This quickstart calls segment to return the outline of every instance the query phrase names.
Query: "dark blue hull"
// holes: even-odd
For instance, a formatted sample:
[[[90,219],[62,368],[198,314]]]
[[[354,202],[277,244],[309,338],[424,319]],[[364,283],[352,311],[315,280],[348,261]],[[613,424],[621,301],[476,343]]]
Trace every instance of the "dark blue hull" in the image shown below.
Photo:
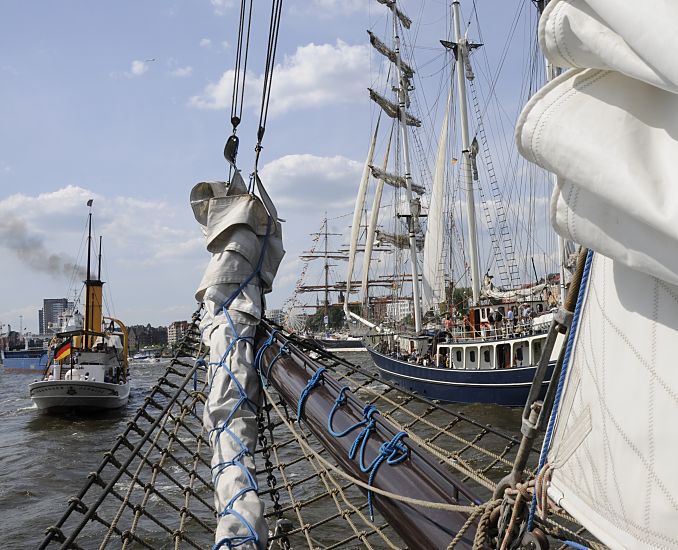
[[[504,369],[457,370],[447,368],[425,367],[383,355],[368,347],[367,348],[375,364],[384,378],[405,389],[414,392],[426,398],[458,403],[488,403],[514,407],[522,407],[527,399],[536,367],[519,367]],[[543,385],[542,396],[552,375],[555,363],[550,363]]]

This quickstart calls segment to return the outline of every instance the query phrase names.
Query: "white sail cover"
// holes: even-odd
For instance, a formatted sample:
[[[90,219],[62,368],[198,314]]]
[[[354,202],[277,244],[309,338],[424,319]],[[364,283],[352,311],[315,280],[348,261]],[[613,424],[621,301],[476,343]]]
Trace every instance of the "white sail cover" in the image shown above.
[[[191,192],[191,203],[196,219],[201,226],[212,256],[196,294],[196,300],[204,302],[206,311],[201,324],[202,339],[210,350],[208,367],[209,393],[205,406],[203,420],[213,452],[212,473],[215,489],[215,503],[218,519],[215,542],[222,547],[231,547],[226,541],[238,541],[256,534],[259,544],[245,543],[242,548],[266,548],[268,529],[264,516],[264,505],[253,486],[256,470],[253,458],[257,439],[257,413],[261,392],[259,376],[253,365],[254,353],[252,339],[263,312],[263,292],[270,292],[273,279],[284,253],[282,245],[282,230],[274,207],[257,177],[261,199],[249,193],[237,170],[230,184],[222,182],[198,183]],[[246,282],[259,266],[259,273]],[[224,305],[231,298],[231,303],[224,312]]]
[[[596,250],[548,460],[550,471],[549,496],[567,510],[604,543],[613,548],[678,548],[678,484],[676,422],[678,415],[678,373],[675,350],[678,339],[678,197],[675,180],[678,151],[678,64],[674,63],[678,45],[678,2],[656,1],[642,6],[620,0],[553,0],[540,21],[540,42],[550,60],[570,69],[539,91],[525,108],[518,122],[517,139],[521,154],[559,176],[552,200],[552,222],[561,235]]]
[[[444,210],[445,194],[445,171],[447,155],[448,125],[451,96],[450,91],[440,132],[435,170],[433,178],[432,189],[425,236],[422,275],[422,285],[423,295],[422,308],[424,312],[445,301],[445,281],[443,265],[443,253],[445,226]]]

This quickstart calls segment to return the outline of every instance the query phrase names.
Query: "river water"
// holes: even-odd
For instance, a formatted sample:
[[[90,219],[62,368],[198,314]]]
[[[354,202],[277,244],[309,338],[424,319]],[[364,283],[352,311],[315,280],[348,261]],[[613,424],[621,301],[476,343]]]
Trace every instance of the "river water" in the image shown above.
[[[160,376],[164,373],[166,363],[141,363],[132,365],[133,378],[129,405],[120,412],[95,418],[55,417],[38,414],[28,395],[28,384],[33,381],[33,375],[7,373],[0,367],[0,510],[0,550],[35,548],[44,537],[45,529],[57,521],[67,506],[68,499],[80,490],[88,473],[94,471],[101,462],[103,453],[108,451]],[[470,405],[456,408],[481,422],[492,424],[516,433],[519,429],[521,411],[492,406]],[[357,363],[370,364],[367,354],[348,354],[347,359]]]
[[[28,384],[34,380],[34,375],[6,373],[0,368],[0,550],[36,548],[44,536],[45,529],[56,522],[66,508],[68,499],[79,491],[86,479],[87,474],[95,470],[101,461],[103,453],[111,448],[117,435],[123,432],[127,422],[142,403],[145,396],[165,370],[166,363],[133,364],[131,368],[133,373],[129,405],[119,412],[106,414],[95,418],[55,417],[39,414],[32,404],[28,394]]]

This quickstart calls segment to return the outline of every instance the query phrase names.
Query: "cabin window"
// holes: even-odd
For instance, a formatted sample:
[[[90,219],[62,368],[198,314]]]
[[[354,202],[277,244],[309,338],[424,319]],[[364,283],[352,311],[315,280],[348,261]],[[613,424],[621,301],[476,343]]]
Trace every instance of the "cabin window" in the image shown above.
[[[539,303],[538,305],[537,303],[537,311],[538,313],[542,313],[543,311],[543,304]]]
[[[456,353],[456,361],[461,363],[462,359],[462,354],[461,350],[457,350]]]
[[[491,360],[491,354],[489,349],[485,349],[483,353],[484,361],[489,364]]]
[[[532,344],[532,353],[533,363],[537,363],[540,359],[542,351],[542,345],[543,341],[541,340],[535,340]]]
[[[523,359],[523,349],[522,347],[518,347],[516,350],[516,358],[520,361],[524,360]]]
[[[475,350],[471,350],[469,354],[469,360],[471,363],[475,363],[476,359],[476,354]]]

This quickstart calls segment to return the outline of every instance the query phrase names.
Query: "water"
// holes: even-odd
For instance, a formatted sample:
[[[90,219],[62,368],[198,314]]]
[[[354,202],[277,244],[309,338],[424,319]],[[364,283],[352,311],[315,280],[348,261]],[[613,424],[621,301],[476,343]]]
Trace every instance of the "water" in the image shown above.
[[[128,406],[120,411],[101,415],[94,418],[74,417],[60,418],[40,414],[33,406],[28,393],[28,386],[35,378],[30,375],[6,373],[0,366],[0,387],[2,391],[0,399],[0,547],[4,550],[35,548],[44,537],[45,529],[56,522],[66,508],[68,499],[79,491],[86,479],[87,474],[95,470],[101,461],[103,453],[109,450],[157,379],[164,373],[166,362],[133,364],[130,400]]]
[[[108,451],[160,376],[164,373],[166,363],[139,363],[132,366],[133,378],[129,405],[120,412],[101,415],[95,418],[57,417],[42,415],[33,407],[28,395],[28,386],[34,376],[6,373],[0,367],[0,387],[2,391],[0,402],[0,549],[35,548],[44,537],[45,529],[56,522],[65,510],[69,498],[77,493],[85,482],[87,475],[99,466],[104,452]],[[460,405],[453,408],[481,422],[490,424],[515,434],[520,428],[520,410],[482,405]],[[348,360],[365,365],[371,364],[367,354],[346,354]],[[295,449],[285,448],[283,454],[285,459],[292,460]]]

